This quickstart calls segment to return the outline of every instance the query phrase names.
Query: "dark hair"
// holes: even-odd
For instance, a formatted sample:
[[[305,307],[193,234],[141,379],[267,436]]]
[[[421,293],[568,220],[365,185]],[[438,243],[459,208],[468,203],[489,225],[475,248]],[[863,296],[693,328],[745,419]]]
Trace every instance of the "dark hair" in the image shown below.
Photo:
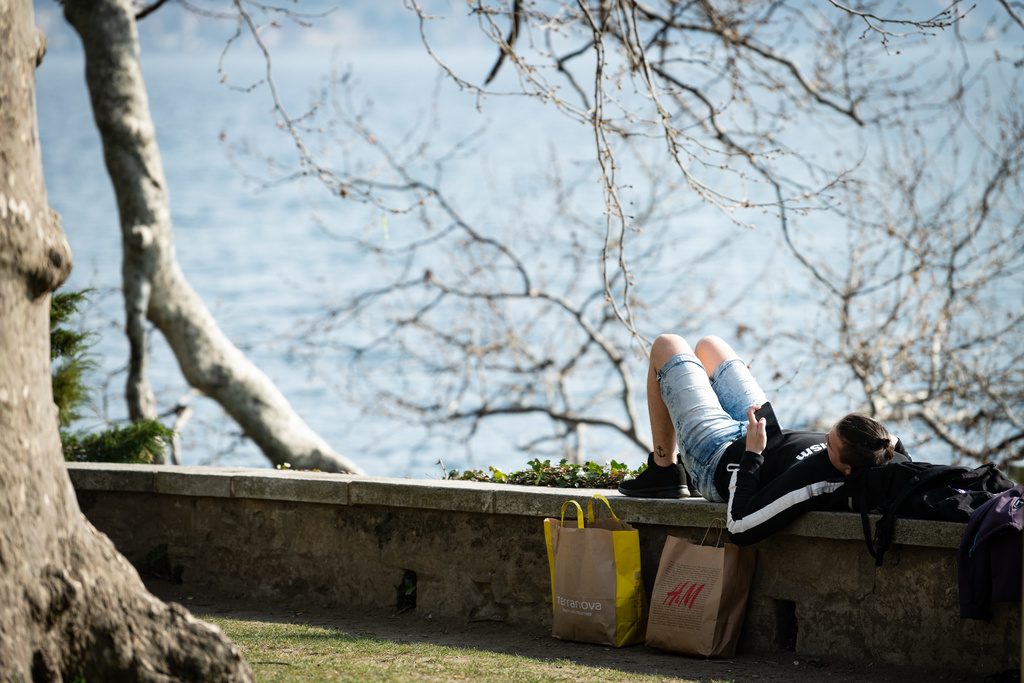
[[[888,431],[884,424],[872,418],[859,414],[848,414],[836,423],[836,431],[842,442],[840,460],[854,469],[887,464],[893,457],[895,450]]]

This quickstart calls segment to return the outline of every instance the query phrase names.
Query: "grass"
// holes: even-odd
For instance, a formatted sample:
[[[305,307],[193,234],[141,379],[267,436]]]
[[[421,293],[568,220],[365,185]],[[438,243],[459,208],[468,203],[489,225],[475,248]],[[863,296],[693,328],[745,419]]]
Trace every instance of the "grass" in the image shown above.
[[[681,679],[581,665],[569,660],[548,661],[513,655],[356,635],[343,631],[299,624],[290,624],[203,617],[221,627],[243,653],[260,682],[287,683],[303,681],[346,681],[398,683],[428,681],[468,681],[525,683],[535,681],[629,681],[634,682],[677,681]]]

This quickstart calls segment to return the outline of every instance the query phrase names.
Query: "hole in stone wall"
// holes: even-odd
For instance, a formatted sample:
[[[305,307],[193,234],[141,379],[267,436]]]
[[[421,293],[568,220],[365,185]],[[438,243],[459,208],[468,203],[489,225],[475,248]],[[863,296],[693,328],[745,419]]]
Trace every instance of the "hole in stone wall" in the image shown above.
[[[798,624],[796,616],[796,602],[789,600],[775,600],[775,649],[786,651],[795,651],[797,642]]]
[[[417,575],[415,571],[409,570],[405,570],[400,584],[396,586],[397,594],[396,609],[400,613],[415,609],[416,605]]]

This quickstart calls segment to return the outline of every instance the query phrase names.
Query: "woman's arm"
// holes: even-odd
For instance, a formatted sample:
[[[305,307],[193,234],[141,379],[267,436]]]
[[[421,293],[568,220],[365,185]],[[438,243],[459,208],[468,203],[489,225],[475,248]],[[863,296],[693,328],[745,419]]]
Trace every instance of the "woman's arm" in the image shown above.
[[[740,545],[753,544],[782,529],[806,511],[825,508],[823,496],[832,492],[843,483],[829,461],[823,443],[817,454],[796,462],[773,480],[762,486],[759,475],[764,459],[763,451],[766,445],[765,420],[754,422],[754,406],[748,413],[747,450],[741,458],[738,469],[730,476],[727,527],[731,541]]]
[[[843,480],[828,461],[827,455],[822,452],[795,464],[765,486],[761,486],[758,475],[763,459],[761,454],[746,451],[741,460],[739,469],[732,474],[729,489],[730,493],[727,511],[727,528],[731,541],[739,545],[749,545],[760,541],[785,527],[807,511],[826,509],[830,505],[827,496],[843,485]]]

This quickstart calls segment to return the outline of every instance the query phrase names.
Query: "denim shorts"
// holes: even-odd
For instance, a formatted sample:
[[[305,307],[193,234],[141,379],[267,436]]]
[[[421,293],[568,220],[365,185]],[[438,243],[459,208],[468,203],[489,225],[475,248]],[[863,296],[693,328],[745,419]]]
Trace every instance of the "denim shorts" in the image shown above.
[[[729,444],[746,435],[747,423],[746,411],[753,405],[764,404],[767,399],[746,365],[740,358],[733,358],[725,361],[716,368],[709,380],[704,367],[693,353],[683,353],[673,357],[662,366],[657,375],[662,397],[675,427],[682,461],[690,477],[691,483],[704,498],[713,502],[724,502],[714,484],[714,475],[721,456]]]

